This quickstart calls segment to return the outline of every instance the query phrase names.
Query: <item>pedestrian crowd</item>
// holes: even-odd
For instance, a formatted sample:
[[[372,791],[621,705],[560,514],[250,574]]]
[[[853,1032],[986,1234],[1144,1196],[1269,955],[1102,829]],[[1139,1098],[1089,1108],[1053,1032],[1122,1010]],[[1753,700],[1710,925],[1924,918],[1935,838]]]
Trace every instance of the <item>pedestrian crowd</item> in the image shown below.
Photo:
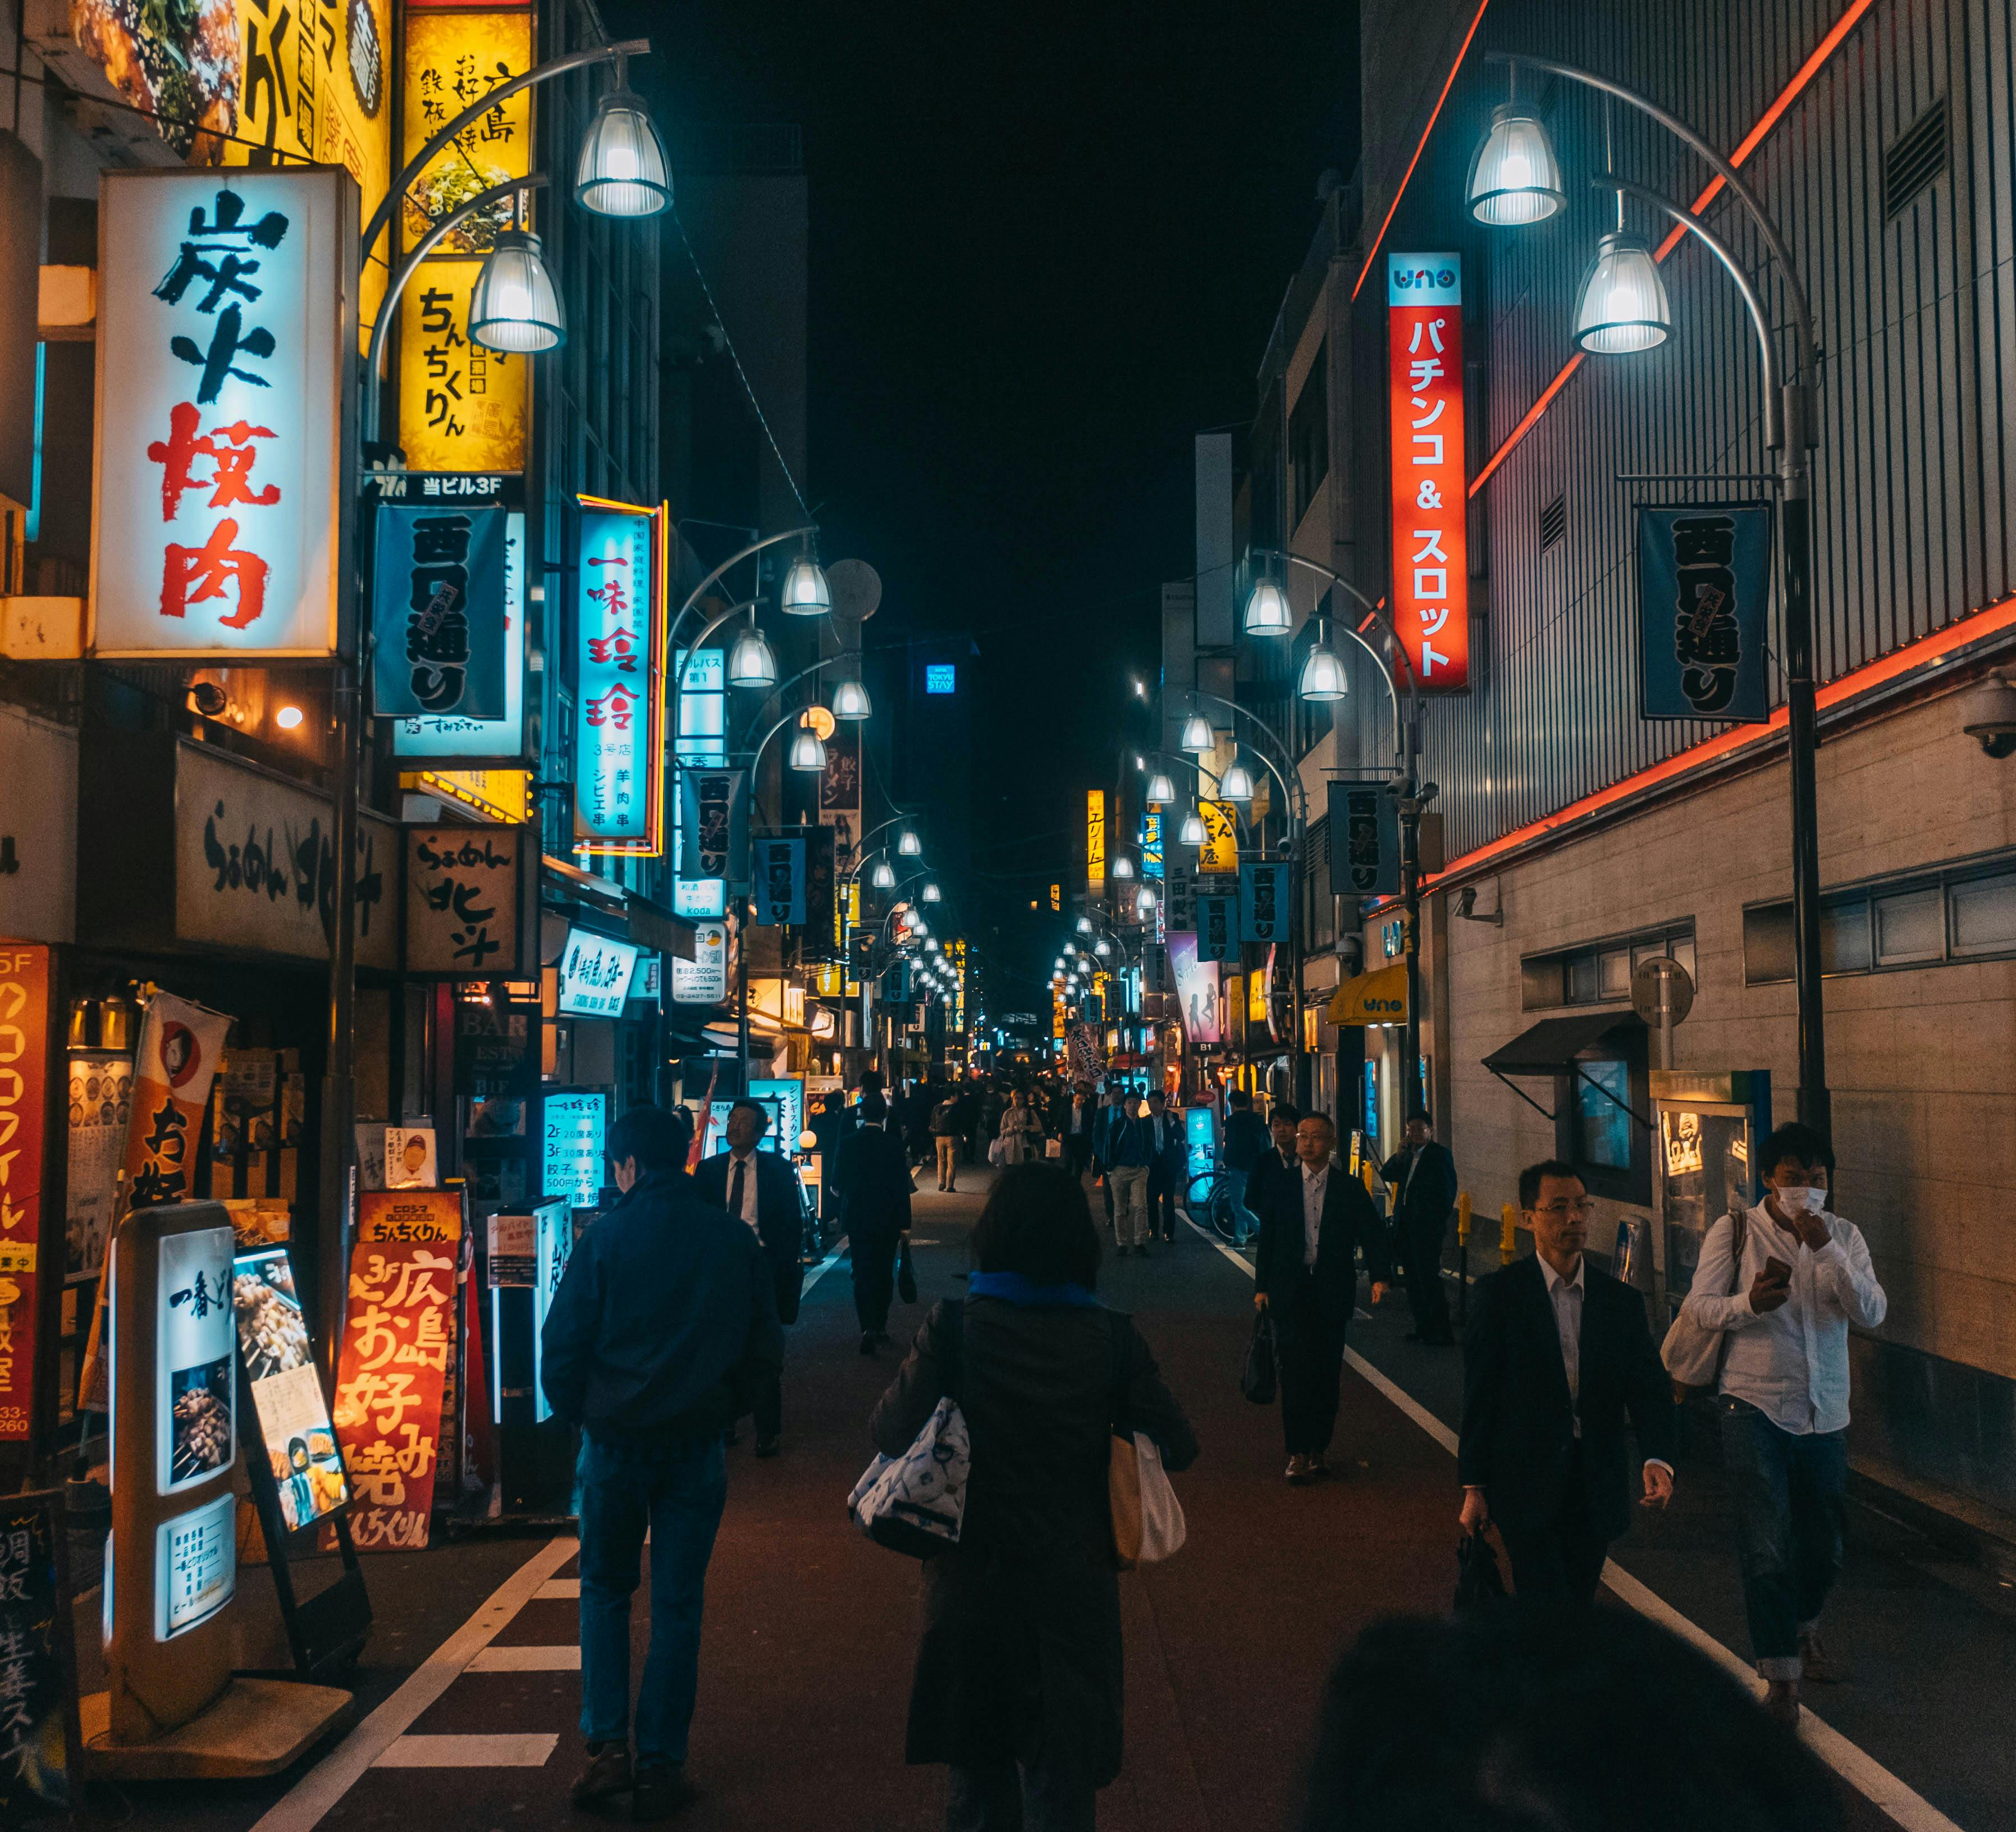
[[[1851,1328],[1879,1326],[1886,1304],[1860,1232],[1828,1207],[1835,1163],[1825,1135],[1797,1123],[1774,1130],[1754,1154],[1762,1200],[1740,1190],[1707,1232],[1678,1321],[1655,1334],[1644,1296],[1588,1252],[1595,1205],[1575,1165],[1550,1158],[1521,1171],[1517,1196],[1535,1251],[1475,1281],[1464,1308],[1457,1524],[1466,1574],[1456,1620],[1381,1625],[1344,1657],[1326,1693],[1307,1827],[1741,1825],[1816,1829],[1839,1823],[1795,1739],[1803,1685],[1838,1679],[1820,1622],[1842,1562]],[[916,1296],[908,1252],[916,1172],[934,1161],[942,1192],[982,1150],[997,1168],[974,1233],[964,1296],[931,1306],[868,1424],[874,1462],[849,1507],[872,1538],[927,1556],[905,1758],[946,1766],[950,1832],[1090,1832],[1097,1794],[1121,1769],[1120,1569],[1181,1544],[1181,1511],[1166,1481],[1198,1456],[1197,1439],[1141,1332],[1097,1294],[1103,1236],[1120,1258],[1173,1244],[1193,1159],[1186,1112],[1127,1080],[923,1085],[888,1092],[873,1077],[814,1116],[827,1221],[845,1233],[863,1356],[888,1346],[891,1298]],[[783,1328],[797,1316],[805,1254],[801,1197],[788,1157],[764,1148],[766,1110],[735,1102],[719,1154],[697,1160],[686,1113],[633,1107],[607,1133],[616,1199],[582,1235],[544,1325],[542,1380],[556,1413],[578,1427],[582,1731],[588,1748],[575,1804],[668,1818],[694,1797],[683,1771],[697,1690],[702,1597],[738,1420],[752,1418],[758,1456],[782,1450]],[[1326,1479],[1362,1269],[1375,1307],[1403,1283],[1417,1344],[1454,1344],[1442,1260],[1457,1172],[1424,1113],[1407,1118],[1401,1150],[1376,1167],[1388,1212],[1373,1200],[1371,1167],[1341,1160],[1331,1118],[1232,1091],[1211,1173],[1227,1183],[1234,1236],[1251,1247],[1255,1315],[1247,1397],[1279,1400],[1288,1482],[1303,1488]],[[1676,1492],[1680,1402],[1692,1392],[1716,1416],[1736,1523],[1736,1557],[1766,1711],[1694,1653],[1633,1617],[1591,1613],[1609,1552],[1640,1508],[1664,1509]],[[632,1708],[629,1607],[649,1550],[650,1650]],[[1687,1764],[1626,1758],[1648,1725],[1686,1723]],[[1517,1596],[1492,1604],[1495,1533]]]

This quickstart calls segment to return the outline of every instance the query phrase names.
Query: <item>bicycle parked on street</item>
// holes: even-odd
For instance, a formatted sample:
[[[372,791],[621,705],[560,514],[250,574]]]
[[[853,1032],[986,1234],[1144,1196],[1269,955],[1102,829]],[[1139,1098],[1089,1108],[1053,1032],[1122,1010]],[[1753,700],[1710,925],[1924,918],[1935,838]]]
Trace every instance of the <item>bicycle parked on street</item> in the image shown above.
[[[1185,1207],[1193,1219],[1208,1225],[1221,1237],[1236,1246],[1244,1245],[1246,1238],[1233,1199],[1244,1184],[1244,1175],[1219,1165],[1193,1175],[1186,1187]]]

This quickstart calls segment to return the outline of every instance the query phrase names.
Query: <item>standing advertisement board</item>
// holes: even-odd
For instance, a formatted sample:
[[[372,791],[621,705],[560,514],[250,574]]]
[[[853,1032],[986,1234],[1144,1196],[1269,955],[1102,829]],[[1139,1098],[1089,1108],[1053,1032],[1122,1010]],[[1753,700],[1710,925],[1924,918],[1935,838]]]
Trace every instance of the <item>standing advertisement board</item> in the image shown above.
[[[1391,254],[1387,257],[1393,609],[1395,626],[1422,691],[1459,692],[1469,686],[1469,624],[1465,416],[1460,257],[1454,253]]]

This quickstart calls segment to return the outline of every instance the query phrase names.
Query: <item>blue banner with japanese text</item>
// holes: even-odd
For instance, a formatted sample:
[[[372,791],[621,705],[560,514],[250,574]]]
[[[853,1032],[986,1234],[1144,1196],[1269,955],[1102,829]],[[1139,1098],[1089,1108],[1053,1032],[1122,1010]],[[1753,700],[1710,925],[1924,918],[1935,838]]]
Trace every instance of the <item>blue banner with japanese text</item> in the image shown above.
[[[1705,719],[1732,722],[1764,722],[1770,715],[1766,648],[1773,556],[1773,509],[1769,502],[1640,506],[1637,511],[1637,555],[1640,592],[1641,716],[1648,720]]]
[[[489,721],[506,718],[506,513],[500,504],[380,504],[376,512],[373,605],[373,708],[379,717],[394,718],[430,714]]]

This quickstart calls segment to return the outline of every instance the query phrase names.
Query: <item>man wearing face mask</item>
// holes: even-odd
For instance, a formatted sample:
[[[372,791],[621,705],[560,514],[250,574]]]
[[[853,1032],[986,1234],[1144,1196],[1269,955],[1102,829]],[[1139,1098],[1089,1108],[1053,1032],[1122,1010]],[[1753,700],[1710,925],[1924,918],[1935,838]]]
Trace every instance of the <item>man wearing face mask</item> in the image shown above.
[[[1829,1140],[1815,1128],[1794,1122],[1770,1133],[1758,1155],[1766,1198],[1741,1216],[1727,1215],[1712,1224],[1705,1239],[1686,1306],[1702,1328],[1729,1332],[1717,1389],[1724,1455],[1737,1506],[1741,1564],[1750,1634],[1773,1713],[1796,1724],[1802,1679],[1825,1684],[1839,1678],[1820,1639],[1817,1619],[1842,1560],[1849,1393],[1849,1326],[1873,1329],[1883,1323],[1888,1305],[1860,1231],[1826,1208],[1834,1161]]]

